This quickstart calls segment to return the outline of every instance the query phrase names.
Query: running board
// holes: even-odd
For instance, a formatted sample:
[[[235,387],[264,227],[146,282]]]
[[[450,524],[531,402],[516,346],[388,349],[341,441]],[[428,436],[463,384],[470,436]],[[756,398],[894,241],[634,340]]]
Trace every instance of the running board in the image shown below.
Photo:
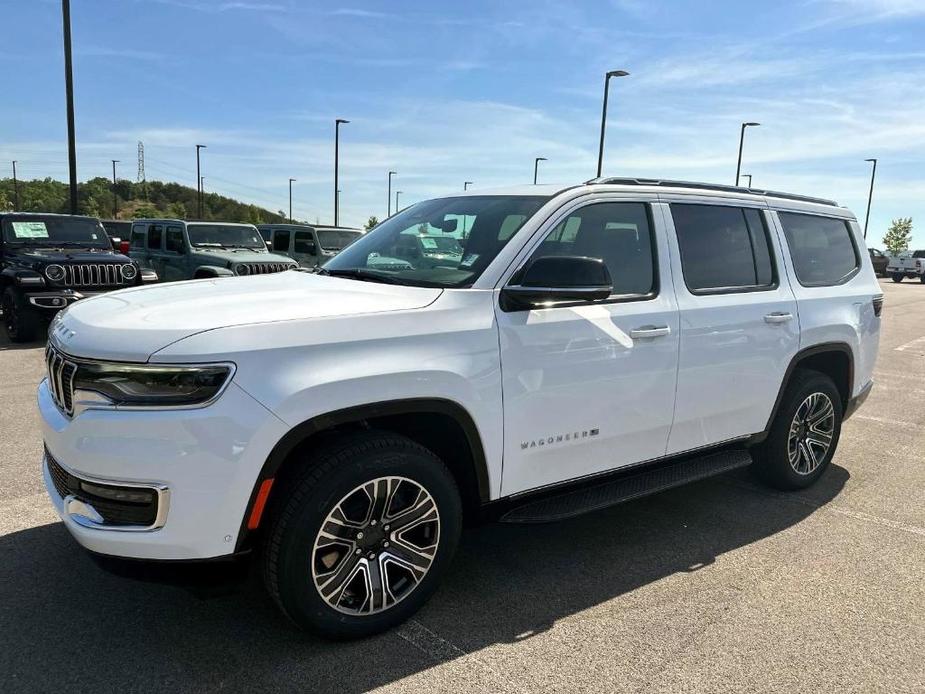
[[[730,449],[636,472],[629,472],[624,476],[594,485],[527,502],[506,512],[499,520],[508,523],[539,523],[559,520],[608,507],[750,465],[753,461],[750,453],[745,450]]]

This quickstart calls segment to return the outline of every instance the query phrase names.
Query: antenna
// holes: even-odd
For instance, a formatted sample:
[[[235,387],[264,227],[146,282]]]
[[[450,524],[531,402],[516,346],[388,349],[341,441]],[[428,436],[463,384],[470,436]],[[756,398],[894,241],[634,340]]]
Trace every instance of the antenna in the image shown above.
[[[144,145],[142,141],[139,141],[137,147],[137,157],[138,161],[137,178],[137,183],[142,184],[142,188],[144,199],[147,200],[147,194],[144,163]]]

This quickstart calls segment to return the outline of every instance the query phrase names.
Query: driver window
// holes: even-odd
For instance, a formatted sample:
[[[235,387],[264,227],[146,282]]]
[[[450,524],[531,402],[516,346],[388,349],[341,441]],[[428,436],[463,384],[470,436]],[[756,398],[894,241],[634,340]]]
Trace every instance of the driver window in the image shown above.
[[[552,229],[533,254],[531,260],[541,257],[554,256],[581,256],[599,259],[605,263],[613,279],[613,291],[615,295],[651,295],[655,290],[655,256],[648,207],[645,203],[595,203],[576,210]]]
[[[276,251],[285,253],[289,251],[290,235],[290,231],[278,229],[274,230],[273,243],[273,251]]]

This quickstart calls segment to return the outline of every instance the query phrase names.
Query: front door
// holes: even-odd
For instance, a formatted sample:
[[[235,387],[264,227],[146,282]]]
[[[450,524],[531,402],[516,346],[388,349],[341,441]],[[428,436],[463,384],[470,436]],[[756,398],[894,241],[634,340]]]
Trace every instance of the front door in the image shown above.
[[[318,248],[313,235],[313,231],[304,230],[302,231],[296,231],[294,235],[292,256],[302,267],[313,268],[318,265]]]
[[[653,223],[655,211],[649,202],[611,200],[605,197],[575,206],[552,221],[550,229],[540,235],[521,269],[540,256],[558,255],[602,258],[613,279],[614,293],[606,300],[508,312],[495,307],[500,333],[503,382],[504,442],[502,493],[507,495],[664,456],[672,419],[678,354],[679,317],[672,286],[665,233]],[[520,270],[516,271],[510,283],[516,283]]]
[[[672,245],[678,302],[683,317],[675,417],[667,452],[676,453],[729,441],[764,430],[788,365],[799,348],[799,319],[795,300],[781,262],[781,247],[765,208],[753,202],[733,203],[726,199],[699,202],[681,198],[671,203],[668,218],[675,228],[669,236]]]

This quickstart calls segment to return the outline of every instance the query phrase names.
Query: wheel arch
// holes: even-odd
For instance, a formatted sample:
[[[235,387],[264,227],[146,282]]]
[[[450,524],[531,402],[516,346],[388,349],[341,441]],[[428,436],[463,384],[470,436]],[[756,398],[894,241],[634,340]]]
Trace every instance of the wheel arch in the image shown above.
[[[782,401],[784,394],[798,369],[811,369],[822,373],[832,378],[841,396],[843,412],[847,411],[852,396],[854,381],[854,353],[850,345],[844,342],[828,342],[815,345],[802,349],[791,359],[781,383],[777,396],[764,430],[750,437],[749,444],[759,444],[767,438]]]
[[[249,549],[257,532],[248,528],[248,522],[265,481],[273,479],[268,499],[264,499],[268,512],[278,497],[278,491],[298,468],[299,454],[335,436],[346,435],[356,429],[381,429],[403,435],[425,446],[445,462],[457,481],[465,510],[470,513],[490,500],[490,481],[483,443],[473,418],[465,408],[454,401],[436,398],[413,398],[359,405],[319,415],[294,426],[279,440],[267,458],[254,484],[243,515],[236,545],[236,552]],[[262,527],[268,514],[264,513]]]
[[[195,268],[192,274],[192,279],[205,278],[213,278],[232,274],[224,268],[212,265],[200,265]]]

